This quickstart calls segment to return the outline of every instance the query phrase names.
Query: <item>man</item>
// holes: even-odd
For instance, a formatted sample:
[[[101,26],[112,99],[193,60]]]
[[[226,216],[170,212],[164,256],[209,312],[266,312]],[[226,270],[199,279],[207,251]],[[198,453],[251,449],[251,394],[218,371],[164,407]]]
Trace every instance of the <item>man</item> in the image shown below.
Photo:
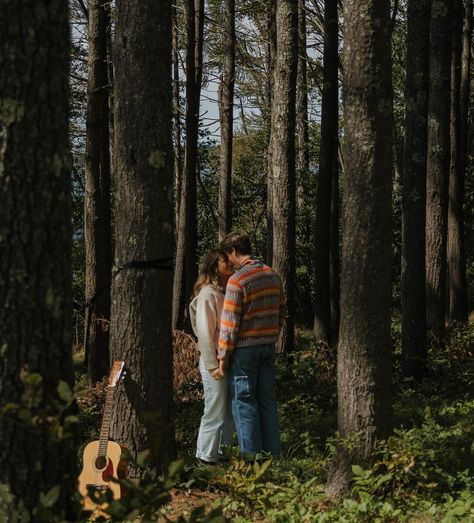
[[[275,345],[282,325],[285,307],[280,277],[270,268],[252,256],[250,240],[246,234],[231,233],[219,244],[237,270],[228,280],[221,319],[218,356],[220,373],[229,368],[229,382],[233,415],[241,453],[246,457],[253,457],[260,452],[266,452],[275,457],[280,456],[280,444],[277,407],[274,391],[275,381]]]

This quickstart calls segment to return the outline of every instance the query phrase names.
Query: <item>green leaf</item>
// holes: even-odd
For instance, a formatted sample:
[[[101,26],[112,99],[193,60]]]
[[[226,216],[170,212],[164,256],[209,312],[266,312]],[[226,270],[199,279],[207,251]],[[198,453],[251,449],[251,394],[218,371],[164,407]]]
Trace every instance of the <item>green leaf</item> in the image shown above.
[[[58,499],[60,492],[60,486],[58,485],[53,487],[44,495],[42,493],[40,496],[40,503],[43,507],[50,508],[54,506]]]
[[[184,466],[184,461],[183,459],[179,459],[172,462],[169,467],[168,474],[169,477],[172,478],[178,475],[182,470]]]
[[[64,402],[68,403],[72,401],[74,396],[69,384],[64,381],[61,380],[58,385],[57,390],[59,396]]]
[[[352,465],[352,471],[355,476],[362,476],[364,475],[364,471],[361,466],[357,465]]]
[[[136,462],[138,466],[142,467],[146,465],[146,464],[150,458],[151,453],[149,449],[140,452],[137,456]]]

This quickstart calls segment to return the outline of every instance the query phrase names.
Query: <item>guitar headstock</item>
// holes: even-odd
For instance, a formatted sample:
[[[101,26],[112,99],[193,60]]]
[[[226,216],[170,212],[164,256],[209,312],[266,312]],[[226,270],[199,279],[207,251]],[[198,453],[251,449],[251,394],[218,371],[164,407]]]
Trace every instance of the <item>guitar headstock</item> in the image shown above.
[[[108,387],[114,387],[117,385],[118,381],[124,377],[125,373],[124,366],[125,368],[125,362],[120,360],[117,360],[113,363],[108,382]]]

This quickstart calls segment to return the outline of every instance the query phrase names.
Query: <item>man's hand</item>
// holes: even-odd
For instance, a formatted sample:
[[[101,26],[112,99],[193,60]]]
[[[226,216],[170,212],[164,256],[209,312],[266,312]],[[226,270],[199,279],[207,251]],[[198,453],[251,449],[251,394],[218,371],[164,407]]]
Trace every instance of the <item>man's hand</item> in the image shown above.
[[[211,376],[215,379],[219,381],[219,380],[223,379],[226,373],[226,369],[228,368],[228,357],[227,355],[224,359],[220,360],[219,361],[219,366],[215,369],[210,370]]]
[[[211,372],[211,376],[217,381],[219,381],[223,379],[224,377],[224,373],[219,366]]]

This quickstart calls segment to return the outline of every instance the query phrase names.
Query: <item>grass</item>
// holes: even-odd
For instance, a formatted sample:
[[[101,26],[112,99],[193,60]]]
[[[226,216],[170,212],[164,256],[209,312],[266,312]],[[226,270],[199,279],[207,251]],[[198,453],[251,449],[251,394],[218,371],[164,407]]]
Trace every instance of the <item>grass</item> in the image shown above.
[[[290,359],[279,362],[277,387],[283,454],[278,462],[250,463],[241,460],[236,452],[226,466],[210,468],[196,464],[193,457],[202,407],[202,390],[196,368],[196,355],[190,356],[191,346],[177,346],[175,372],[176,430],[179,455],[184,459],[176,468],[175,479],[169,485],[169,501],[156,507],[152,520],[173,521],[261,521],[288,523],[297,522],[439,522],[448,523],[474,521],[474,326],[458,327],[452,331],[445,350],[429,350],[428,377],[419,382],[403,379],[399,372],[400,346],[400,327],[394,322],[393,331],[394,349],[393,402],[395,426],[393,435],[385,442],[381,442],[377,462],[367,470],[355,466],[353,496],[340,500],[328,500],[324,493],[324,483],[336,443],[336,360],[334,352],[315,342],[310,331],[298,331],[297,349]],[[83,439],[94,439],[99,429],[103,385],[90,390],[81,374],[81,352],[74,354],[79,386],[80,419]],[[139,503],[153,503],[150,495]]]

